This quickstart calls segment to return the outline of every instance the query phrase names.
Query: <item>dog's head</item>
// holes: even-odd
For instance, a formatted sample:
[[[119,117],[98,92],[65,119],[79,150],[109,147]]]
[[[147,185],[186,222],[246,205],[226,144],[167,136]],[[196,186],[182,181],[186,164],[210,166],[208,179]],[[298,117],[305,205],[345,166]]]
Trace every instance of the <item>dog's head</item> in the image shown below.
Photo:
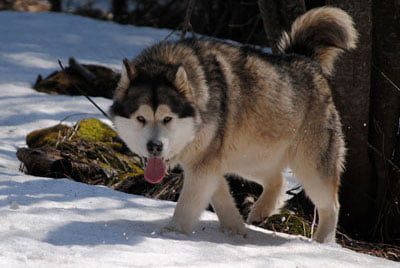
[[[196,109],[192,102],[192,93],[185,69],[181,66],[164,65],[151,68],[142,68],[124,60],[123,69],[120,82],[116,91],[113,103],[110,110],[114,123],[120,136],[132,151],[146,158],[145,179],[152,183],[159,183],[165,175],[167,161],[180,153],[195,137],[196,123]]]

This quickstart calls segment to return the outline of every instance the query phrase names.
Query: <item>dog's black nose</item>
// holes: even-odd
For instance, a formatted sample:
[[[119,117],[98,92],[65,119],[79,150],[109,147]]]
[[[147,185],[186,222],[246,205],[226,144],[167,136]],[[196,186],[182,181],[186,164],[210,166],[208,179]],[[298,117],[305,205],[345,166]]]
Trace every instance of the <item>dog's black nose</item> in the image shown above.
[[[147,144],[147,149],[150,154],[150,155],[155,156],[159,156],[161,153],[163,149],[163,145],[161,141],[157,141],[157,140],[155,141],[149,141]]]

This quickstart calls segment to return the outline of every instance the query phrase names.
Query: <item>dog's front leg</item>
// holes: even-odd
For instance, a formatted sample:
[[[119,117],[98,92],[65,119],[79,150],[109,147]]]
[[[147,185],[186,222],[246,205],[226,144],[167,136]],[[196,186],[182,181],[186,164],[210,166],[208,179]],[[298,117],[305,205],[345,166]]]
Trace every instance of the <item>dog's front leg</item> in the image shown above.
[[[219,186],[212,197],[212,205],[219,219],[221,228],[222,231],[226,231],[231,234],[236,235],[241,235],[245,236],[247,232],[242,218],[229,191],[229,187],[223,176],[220,175]]]
[[[216,179],[217,175],[204,172],[185,171],[185,174],[183,186],[172,220],[166,228],[170,230],[175,230],[184,233],[190,233],[193,229],[197,221],[201,214],[206,208],[210,202],[212,196],[218,187],[219,181]]]

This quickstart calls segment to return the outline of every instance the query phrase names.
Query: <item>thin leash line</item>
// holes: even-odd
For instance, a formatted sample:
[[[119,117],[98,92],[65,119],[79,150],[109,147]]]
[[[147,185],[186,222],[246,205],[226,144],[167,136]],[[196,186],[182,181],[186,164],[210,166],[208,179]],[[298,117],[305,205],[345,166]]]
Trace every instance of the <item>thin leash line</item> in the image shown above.
[[[110,120],[112,120],[111,119],[104,110],[95,103],[90,97],[71,80],[73,86],[87,99],[101,112],[104,116]],[[68,76],[67,72],[65,72],[65,69],[61,61],[62,60],[58,60],[58,63],[62,71],[64,71]]]

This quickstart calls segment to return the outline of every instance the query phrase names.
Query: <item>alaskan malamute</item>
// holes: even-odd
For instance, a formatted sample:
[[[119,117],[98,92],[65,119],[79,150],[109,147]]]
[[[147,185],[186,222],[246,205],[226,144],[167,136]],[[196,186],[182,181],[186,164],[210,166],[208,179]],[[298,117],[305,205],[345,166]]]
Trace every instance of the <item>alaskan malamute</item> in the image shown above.
[[[334,242],[339,209],[338,190],[344,163],[345,148],[340,119],[334,104],[327,78],[332,75],[334,62],[339,54],[356,46],[357,34],[350,16],[339,8],[325,7],[309,11],[294,22],[289,33],[284,33],[279,44],[282,54],[271,55],[258,50],[209,39],[195,40],[191,39],[174,42],[162,42],[147,49],[131,61],[124,60],[124,70],[110,111],[119,134],[131,150],[148,159],[144,175],[147,181],[158,184],[163,178],[169,165],[180,164],[184,171],[184,184],[171,223],[167,228],[186,233],[191,231],[203,210],[211,203],[217,214],[222,228],[236,234],[246,234],[246,228],[230,194],[224,175],[235,174],[258,183],[264,187],[264,191],[254,206],[248,218],[249,223],[262,221],[276,210],[283,185],[282,171],[288,166],[292,169],[318,210],[319,224],[314,239],[320,242]]]

